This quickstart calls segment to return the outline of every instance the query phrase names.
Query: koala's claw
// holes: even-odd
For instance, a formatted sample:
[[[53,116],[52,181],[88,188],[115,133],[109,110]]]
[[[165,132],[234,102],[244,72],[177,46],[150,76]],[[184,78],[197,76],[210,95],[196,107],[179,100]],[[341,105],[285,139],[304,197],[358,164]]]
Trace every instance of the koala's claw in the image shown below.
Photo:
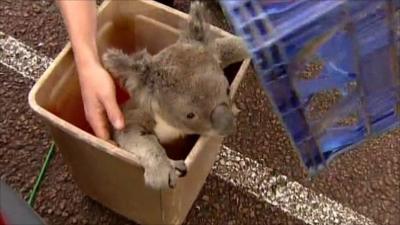
[[[187,172],[187,168],[183,160],[181,160],[175,161],[171,160],[171,163],[175,169],[176,173],[176,174],[178,177],[182,177],[186,176]]]
[[[169,179],[169,186],[170,188],[174,188],[176,186],[176,182],[178,177],[184,177],[187,173],[187,168],[183,160],[173,161],[175,160],[170,160],[170,162],[175,171],[174,172],[173,174],[170,174]]]
[[[175,187],[176,186],[176,182],[177,178],[176,174],[172,175],[173,174],[170,174],[168,182],[168,184],[171,189]]]
[[[145,172],[144,176],[146,184],[155,189],[174,188],[176,185],[178,177],[182,177],[186,175],[187,171],[184,161],[163,160],[162,162],[158,163],[153,166],[145,168]]]

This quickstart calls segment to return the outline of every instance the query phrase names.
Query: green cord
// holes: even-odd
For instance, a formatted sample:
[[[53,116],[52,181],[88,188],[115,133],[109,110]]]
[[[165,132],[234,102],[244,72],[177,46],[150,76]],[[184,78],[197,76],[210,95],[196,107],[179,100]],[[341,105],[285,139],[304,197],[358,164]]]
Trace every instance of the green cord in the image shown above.
[[[28,200],[28,203],[32,208],[36,197],[37,192],[42,181],[50,161],[54,153],[55,148],[55,144],[53,142],[48,152],[45,160],[43,164],[39,174],[37,178],[34,186],[31,192]]]

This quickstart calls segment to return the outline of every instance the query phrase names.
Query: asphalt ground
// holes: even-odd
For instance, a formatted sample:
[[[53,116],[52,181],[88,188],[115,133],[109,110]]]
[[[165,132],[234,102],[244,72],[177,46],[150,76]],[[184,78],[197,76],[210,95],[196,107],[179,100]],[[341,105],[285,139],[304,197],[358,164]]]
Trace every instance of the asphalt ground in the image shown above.
[[[271,108],[270,104],[255,77],[254,71],[250,69],[240,87],[236,101],[241,111],[238,121],[238,133],[224,141],[224,145],[229,149],[239,154],[238,160],[251,159],[251,166],[256,162],[258,170],[267,171],[269,178],[283,176],[288,180],[300,185],[306,192],[324,196],[351,210],[350,215],[358,214],[366,216],[377,224],[385,224],[396,225],[400,224],[400,173],[399,169],[400,145],[400,130],[394,131],[368,141],[334,161],[328,170],[319,175],[315,180],[309,181],[282,127]],[[26,78],[4,65],[0,65],[0,101],[1,107],[0,118],[0,177],[26,197],[43,162],[43,158],[51,140],[43,124],[28,107],[27,94],[35,81]],[[238,185],[235,179],[252,186],[244,169],[225,175],[221,166],[232,160],[222,155],[216,164],[214,171],[208,178],[204,187],[187,218],[186,224],[313,224],[306,215],[301,215],[295,210],[290,210],[281,203],[275,204],[272,197],[257,195],[245,185]],[[60,154],[56,154],[40,190],[35,207],[39,214],[51,224],[134,224],[84,196],[74,182]],[[0,31],[15,38],[45,56],[53,59],[67,42],[67,35],[58,10],[52,1],[1,0],[0,5]],[[229,30],[228,25],[214,4],[210,4],[214,12],[211,17],[211,23]],[[178,0],[174,6],[187,13],[188,1]],[[290,196],[296,196],[295,188],[287,188]],[[335,224],[323,219],[319,224]],[[324,211],[316,205],[315,212]],[[262,172],[256,172],[256,176],[261,176]]]

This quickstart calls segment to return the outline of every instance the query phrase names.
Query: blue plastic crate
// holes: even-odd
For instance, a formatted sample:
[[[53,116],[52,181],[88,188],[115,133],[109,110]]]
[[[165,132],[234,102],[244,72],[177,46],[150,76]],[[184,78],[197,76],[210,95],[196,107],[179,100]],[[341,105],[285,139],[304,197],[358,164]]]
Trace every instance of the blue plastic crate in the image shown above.
[[[327,165],[336,156],[352,148],[370,137],[384,133],[400,126],[400,92],[399,51],[396,51],[396,46],[400,41],[395,29],[396,23],[395,14],[400,8],[400,0],[344,0],[326,1],[304,0],[242,0],[238,1],[219,0],[236,33],[245,40],[259,79],[287,131],[296,150],[310,174],[314,174]],[[318,96],[333,96],[337,99],[318,117],[313,115],[313,109],[324,104],[317,105]],[[305,70],[313,64],[320,66],[314,75],[304,76]]]

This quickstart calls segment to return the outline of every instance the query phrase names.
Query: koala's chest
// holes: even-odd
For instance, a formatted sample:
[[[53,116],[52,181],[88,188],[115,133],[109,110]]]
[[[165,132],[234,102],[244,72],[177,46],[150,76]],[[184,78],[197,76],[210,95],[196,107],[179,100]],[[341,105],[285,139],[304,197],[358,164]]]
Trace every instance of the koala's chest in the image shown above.
[[[155,118],[156,124],[154,128],[154,131],[159,140],[161,144],[167,144],[175,141],[184,137],[184,135],[181,131],[176,128],[172,126],[171,126],[163,120],[158,116],[156,114]]]

